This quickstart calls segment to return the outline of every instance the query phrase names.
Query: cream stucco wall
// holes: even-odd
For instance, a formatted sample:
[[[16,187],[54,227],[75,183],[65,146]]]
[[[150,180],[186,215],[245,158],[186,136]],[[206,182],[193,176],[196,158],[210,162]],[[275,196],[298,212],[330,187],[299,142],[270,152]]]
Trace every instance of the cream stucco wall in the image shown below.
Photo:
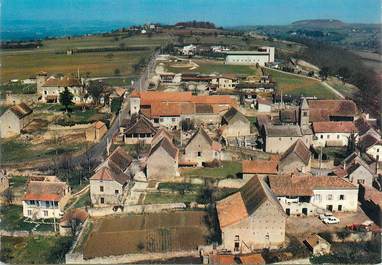
[[[123,193],[123,187],[119,182],[115,181],[90,180],[90,195],[92,204],[96,207],[110,205],[119,205],[122,199]],[[105,203],[101,203],[101,198],[103,198]],[[103,187],[103,191],[101,191],[101,187]]]

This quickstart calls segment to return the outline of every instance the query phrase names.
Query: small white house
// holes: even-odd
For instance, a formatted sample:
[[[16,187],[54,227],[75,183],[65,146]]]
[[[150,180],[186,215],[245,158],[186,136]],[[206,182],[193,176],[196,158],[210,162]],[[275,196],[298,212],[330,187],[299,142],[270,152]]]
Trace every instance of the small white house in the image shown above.
[[[191,45],[184,46],[181,50],[182,55],[188,56],[190,55],[194,55],[196,51],[196,48],[198,48],[194,45],[190,44]]]
[[[272,108],[272,101],[269,99],[261,97],[258,96],[256,100],[256,108],[258,112],[269,113],[271,112]]]
[[[324,121],[320,122],[313,122],[313,130],[314,134],[313,145],[316,146],[323,146],[321,147],[330,146],[347,146],[352,136],[356,138],[357,136],[357,130],[353,122],[341,122]]]
[[[24,127],[31,122],[33,110],[29,106],[24,103],[20,103],[20,104],[13,106],[4,112],[0,117],[0,138],[6,138],[14,136],[19,135]]]

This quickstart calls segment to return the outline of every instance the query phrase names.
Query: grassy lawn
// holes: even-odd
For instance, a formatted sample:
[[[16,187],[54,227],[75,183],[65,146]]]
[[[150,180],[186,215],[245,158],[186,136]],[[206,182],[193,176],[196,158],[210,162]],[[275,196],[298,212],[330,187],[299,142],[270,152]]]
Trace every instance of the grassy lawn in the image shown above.
[[[86,206],[89,206],[91,202],[90,196],[90,192],[86,192],[85,194],[81,196],[73,206],[73,208],[82,208]]]
[[[346,83],[345,84],[341,81],[336,78],[332,77],[330,77],[326,82],[330,85],[335,89],[347,97],[352,97],[358,90],[358,88],[350,84]]]
[[[226,161],[222,162],[222,167],[216,168],[203,168],[187,169],[183,169],[182,173],[181,174],[185,176],[209,177],[216,178],[226,178],[230,176],[234,176],[241,172],[242,171],[241,164],[240,162],[234,161]]]
[[[46,264],[63,263],[65,260],[65,255],[69,250],[73,240],[71,237],[63,237],[53,236],[45,237],[40,236],[36,237],[1,237],[1,249],[0,260],[5,263],[20,264],[18,263],[27,264]]]
[[[79,151],[84,146],[80,144],[60,145],[33,145],[29,142],[25,142],[14,139],[8,139],[6,140],[0,140],[1,151],[0,155],[2,163],[13,162],[21,162],[29,160],[45,158],[50,157],[53,155],[58,154],[69,152]]]
[[[192,202],[196,201],[199,195],[196,193],[186,193],[182,195],[179,193],[169,193],[154,192],[146,194],[146,196],[144,202],[144,204],[160,204],[173,203]]]
[[[237,189],[230,188],[226,188],[218,189],[217,188],[207,189],[202,185],[185,183],[160,183],[158,192],[153,192],[147,193],[143,204],[154,204],[177,203],[191,203],[189,202],[207,203],[211,199],[215,201],[220,200],[237,191]],[[165,192],[171,189],[171,193]]]
[[[57,124],[65,126],[68,126],[76,124],[85,124],[94,122],[100,120],[106,122],[110,119],[110,114],[106,113],[100,113],[95,109],[89,109],[85,110],[75,110],[71,112],[67,113],[65,113],[64,117],[61,118],[56,121],[56,125]]]
[[[278,92],[279,94],[281,89],[284,95],[308,96],[315,96],[320,99],[336,99],[337,97],[333,92],[326,87],[322,85],[319,81],[303,77],[297,76],[268,69],[265,69],[265,72],[271,75],[273,80],[277,82]]]
[[[10,83],[5,85],[0,85],[0,94],[2,94],[6,92],[7,91],[12,91],[13,94],[32,94],[36,93],[37,89],[37,85],[35,84],[28,84],[14,83]]]

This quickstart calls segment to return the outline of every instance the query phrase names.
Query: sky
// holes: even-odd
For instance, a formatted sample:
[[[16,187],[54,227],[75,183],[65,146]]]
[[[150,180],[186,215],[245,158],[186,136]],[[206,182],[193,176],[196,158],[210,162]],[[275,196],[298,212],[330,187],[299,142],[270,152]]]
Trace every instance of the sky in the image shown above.
[[[91,21],[124,21],[139,24],[152,22],[173,23],[180,21],[196,20],[211,21],[220,26],[257,25],[281,25],[304,19],[338,19],[345,22],[368,23],[380,23],[381,17],[381,0],[376,0],[1,0],[1,20],[27,20],[42,21],[46,20]]]

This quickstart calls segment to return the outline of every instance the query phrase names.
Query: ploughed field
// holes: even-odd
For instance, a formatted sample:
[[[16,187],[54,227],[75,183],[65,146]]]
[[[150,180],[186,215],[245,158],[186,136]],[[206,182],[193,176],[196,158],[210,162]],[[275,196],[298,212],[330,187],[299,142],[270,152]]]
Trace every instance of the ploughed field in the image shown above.
[[[119,217],[106,218],[97,223],[84,246],[83,254],[85,259],[97,257],[129,254],[136,253],[180,251],[185,250],[192,250],[196,249],[198,245],[206,244],[209,231],[205,221],[206,213],[202,211],[185,211],[183,212],[162,213],[154,214],[117,216]]]

